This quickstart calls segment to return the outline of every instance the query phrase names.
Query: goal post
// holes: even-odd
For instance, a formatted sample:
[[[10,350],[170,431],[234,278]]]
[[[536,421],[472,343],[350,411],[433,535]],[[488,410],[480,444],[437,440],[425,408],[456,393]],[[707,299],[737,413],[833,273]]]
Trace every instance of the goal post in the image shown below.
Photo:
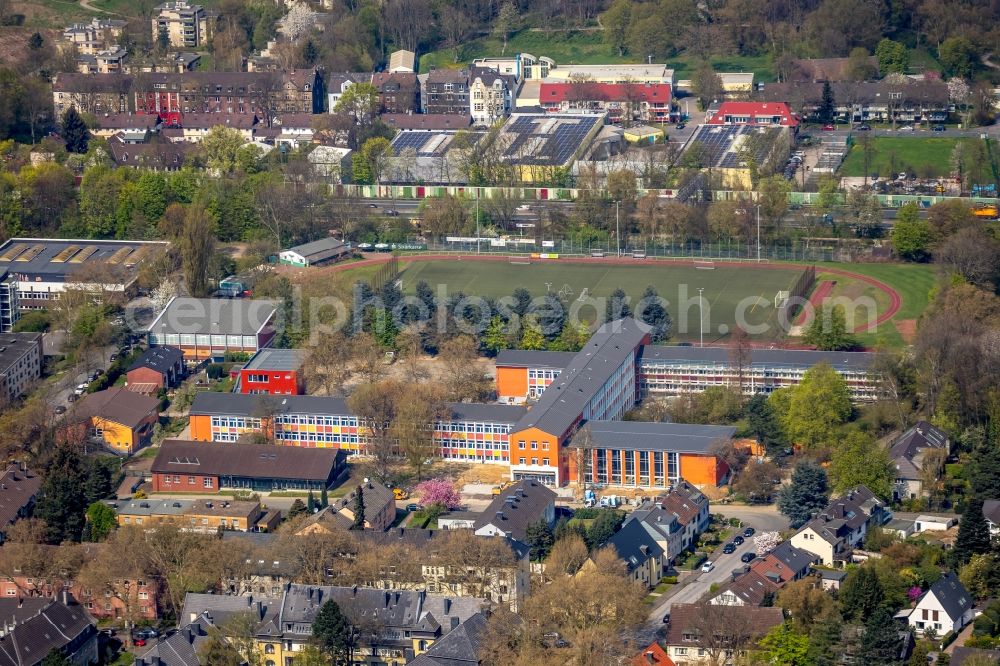
[[[775,309],[779,309],[788,300],[790,291],[786,290],[779,290],[774,298],[774,305]]]
[[[702,270],[715,270],[715,262],[712,260],[694,260],[694,268]]]

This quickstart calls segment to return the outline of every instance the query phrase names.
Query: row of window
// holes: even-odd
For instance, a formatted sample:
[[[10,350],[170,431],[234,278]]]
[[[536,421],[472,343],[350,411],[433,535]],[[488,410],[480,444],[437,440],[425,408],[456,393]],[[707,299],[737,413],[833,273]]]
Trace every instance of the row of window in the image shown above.
[[[162,480],[165,485],[174,484],[181,484],[181,475],[163,475]],[[203,487],[208,488],[213,488],[213,477],[203,477]],[[187,476],[187,485],[195,485],[197,481],[196,476]]]
[[[161,334],[149,333],[149,341],[151,345],[184,346],[203,346],[239,348],[243,347],[252,349],[256,348],[257,342],[256,336],[192,334]]]

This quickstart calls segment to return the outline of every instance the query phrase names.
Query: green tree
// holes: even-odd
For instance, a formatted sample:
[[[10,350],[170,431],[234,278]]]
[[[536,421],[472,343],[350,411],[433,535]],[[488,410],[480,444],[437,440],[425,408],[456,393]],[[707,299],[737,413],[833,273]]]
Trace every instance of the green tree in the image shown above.
[[[840,594],[841,606],[845,619],[866,622],[882,604],[885,595],[873,566],[862,566],[849,573],[845,580]]]
[[[1000,441],[993,443],[985,443],[975,448],[968,469],[969,480],[973,496],[983,499],[1000,498]],[[999,423],[993,427],[1000,427]]]
[[[239,153],[245,142],[243,135],[235,128],[220,125],[216,125],[207,132],[201,143],[201,150],[208,168],[215,170],[222,174],[228,174],[235,171],[238,163]]]
[[[783,487],[778,496],[777,505],[779,511],[790,519],[792,528],[798,528],[810,519],[813,514],[823,509],[828,501],[829,491],[826,471],[820,466],[810,461],[804,461],[796,465],[789,484]]]
[[[836,109],[833,91],[829,81],[824,81],[822,89],[821,100],[817,112],[818,120],[822,123],[829,123],[833,122]]]
[[[745,405],[744,411],[747,432],[763,445],[772,457],[780,457],[788,445],[788,441],[779,421],[767,399],[767,395],[758,393],[751,398]]]
[[[304,502],[301,499],[297,498],[292,503],[287,514],[288,519],[293,519],[303,515],[307,515],[308,511]]]
[[[103,541],[117,525],[117,516],[115,511],[105,503],[97,501],[91,504],[87,509],[86,516],[89,525],[90,539],[95,542]]]
[[[317,510],[316,500],[312,490],[310,489],[307,496],[307,512],[312,515]]]
[[[831,445],[835,440],[837,428],[848,420],[852,412],[849,390],[843,377],[826,363],[820,363],[806,371],[802,380],[798,385],[772,393],[771,403],[778,413],[785,431],[793,442],[800,444],[808,449]]]
[[[994,598],[1000,590],[1000,556],[993,553],[973,554],[967,564],[961,567],[959,577],[962,583],[975,598],[980,599]]]
[[[806,666],[812,663],[808,658],[809,648],[809,637],[796,632],[787,621],[770,630],[759,642],[761,649],[760,656],[764,658],[766,663],[775,666]]]
[[[69,445],[63,445],[58,447],[45,468],[41,490],[41,496],[36,505],[34,516],[44,521],[47,527],[47,539],[49,543],[57,544],[66,541],[79,541],[84,524],[87,504],[83,489],[85,479],[84,464],[78,452]]]
[[[619,56],[624,56],[627,48],[629,32],[632,15],[632,5],[630,0],[616,0],[611,6],[601,17],[601,24],[604,28],[603,35],[605,43],[615,48]]]
[[[692,76],[692,91],[698,102],[699,108],[706,109],[714,101],[721,98],[724,93],[724,89],[721,77],[715,71],[710,62],[706,60],[699,64]]]
[[[361,530],[365,529],[365,505],[363,493],[363,488],[360,484],[356,489],[352,511],[354,516],[352,525],[350,529],[355,530]]]
[[[393,154],[389,140],[383,137],[373,137],[366,140],[359,150],[352,163],[354,182],[360,184],[379,184]]]
[[[623,514],[617,510],[607,509],[602,509],[594,521],[588,528],[585,541],[591,550],[601,547],[617,532],[621,525],[623,520]]]
[[[353,630],[351,624],[336,602],[328,599],[317,614],[312,627],[313,640],[317,647],[337,666],[351,663],[353,644]]]
[[[907,203],[899,209],[891,234],[893,248],[898,255],[907,261],[921,262],[926,261],[930,255],[930,249],[933,238],[928,223],[919,217],[917,204],[913,203]]]
[[[865,623],[858,663],[877,665],[897,664],[902,646],[899,627],[893,617],[893,611],[884,605],[874,611]]]
[[[90,132],[85,122],[74,106],[71,106],[64,114],[62,120],[61,129],[62,137],[65,143],[66,149],[69,153],[87,154],[90,137]]]
[[[520,349],[529,350],[544,350],[546,347],[546,340],[537,321],[537,317],[529,316],[523,320],[523,329],[519,347]]]
[[[555,541],[553,530],[546,520],[543,518],[527,527],[525,541],[530,548],[530,558],[535,561],[541,561],[545,559],[551,551]]]
[[[44,44],[44,39],[40,33],[36,31],[29,38],[28,42],[28,46],[31,51],[37,51],[41,49]]]
[[[633,316],[629,303],[629,298],[623,289],[619,287],[614,290],[606,302],[606,321],[613,321]]]
[[[511,341],[509,333],[507,331],[507,326],[503,319],[498,315],[494,315],[491,319],[489,325],[483,334],[482,341],[483,347],[492,354],[495,355],[501,350],[511,348]]]
[[[839,663],[838,658],[843,648],[842,642],[844,622],[839,612],[833,611],[823,616],[819,622],[815,624],[810,634],[810,642],[808,655],[810,663],[814,666],[834,666]]]
[[[878,60],[880,73],[884,76],[891,73],[906,74],[909,68],[909,57],[908,50],[904,44],[892,40],[888,38],[883,38],[876,47],[875,54]]]
[[[659,343],[669,338],[671,327],[671,318],[655,288],[650,285],[645,290],[642,297],[636,307],[636,314],[641,321],[651,327],[650,337],[653,343]]]
[[[967,36],[955,35],[944,40],[938,48],[938,58],[945,71],[946,76],[971,79],[978,67],[979,59],[978,51]]]
[[[868,50],[863,47],[857,47],[852,49],[849,55],[846,72],[849,79],[853,81],[865,81],[874,78],[877,73],[875,67],[871,62]]]
[[[959,530],[952,553],[953,560],[959,565],[963,565],[969,562],[973,555],[989,553],[991,549],[989,526],[983,513],[983,500],[977,497],[968,500],[959,525]]]
[[[818,309],[812,322],[803,337],[803,341],[823,351],[848,351],[857,347],[857,341],[847,330],[845,311],[843,305],[838,305],[830,309],[822,306]]]
[[[53,648],[41,662],[41,666],[72,666],[73,662],[67,658],[61,649]]]
[[[834,446],[830,469],[835,491],[841,493],[860,485],[864,485],[876,495],[884,499],[892,498],[892,485],[895,477],[894,470],[885,448],[878,445],[870,434],[859,431],[852,431],[845,436]]]
[[[321,493],[320,503],[320,507],[325,508],[329,506],[328,489],[324,486]]]

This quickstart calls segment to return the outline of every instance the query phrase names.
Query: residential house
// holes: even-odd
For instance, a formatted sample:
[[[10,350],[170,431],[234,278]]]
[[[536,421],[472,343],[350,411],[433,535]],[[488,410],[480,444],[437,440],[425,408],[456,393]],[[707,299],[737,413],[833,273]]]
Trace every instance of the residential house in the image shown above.
[[[948,571],[928,589],[908,615],[908,623],[914,630],[923,634],[931,634],[941,637],[953,632],[958,633],[974,619],[972,597],[953,572]]]
[[[658,584],[663,574],[664,560],[664,551],[654,538],[639,521],[632,520],[623,525],[604,545],[613,549],[624,563],[628,577],[650,589]]]
[[[332,486],[343,471],[343,454],[334,449],[274,446],[269,444],[236,444],[168,439],[163,442],[150,468],[154,492],[197,493],[216,493],[224,487],[259,492],[268,492],[280,490],[308,490],[321,491]]]
[[[298,267],[321,266],[352,256],[353,252],[350,244],[331,237],[317,240],[283,250],[278,255],[279,263]]]
[[[826,591],[835,591],[840,590],[843,583],[847,576],[848,571],[833,569],[821,568],[816,570],[819,575],[822,589]]]
[[[930,488],[925,487],[925,482],[939,477],[946,459],[950,452],[950,439],[946,433],[926,421],[919,421],[893,442],[889,451],[889,456],[895,469],[895,479],[893,489],[893,501],[922,498],[929,493]]]
[[[751,569],[724,584],[708,602],[712,605],[747,606],[763,606],[767,600],[772,601],[780,588],[775,582]]]
[[[0,545],[5,541],[7,528],[22,518],[29,517],[33,509],[41,484],[41,478],[36,474],[32,472],[23,464],[11,463],[0,476]]]
[[[216,127],[226,127],[238,133],[244,142],[250,143],[255,137],[255,132],[258,127],[258,118],[252,114],[223,112],[215,111],[213,112],[192,112],[167,116],[171,119],[164,127],[169,130],[179,129],[180,133],[177,137],[172,133],[166,134],[175,142],[180,141],[191,143],[201,143],[208,134]]]
[[[654,539],[663,552],[664,566],[669,566],[685,548],[685,526],[681,524],[679,517],[674,513],[666,510],[656,503],[650,502],[645,502],[626,516],[625,522],[639,522]]]
[[[372,84],[378,92],[380,113],[400,114],[415,113],[419,112],[419,84],[416,74],[409,72],[380,72],[372,75]]]
[[[516,79],[511,75],[500,74],[495,70],[487,68],[471,67],[469,74],[469,90],[470,110],[474,125],[489,126],[509,116],[514,106],[517,88]]]
[[[75,106],[79,111],[98,116],[108,113],[115,114],[128,112],[131,108],[130,101],[133,77],[120,73],[96,75],[77,73],[60,73],[54,76],[52,81],[53,105],[56,115],[60,117],[71,107]]]
[[[264,138],[272,140],[276,146],[285,146],[289,149],[297,149],[312,143],[317,132],[313,127],[314,115],[310,112],[301,113],[283,113],[273,118],[271,127],[258,133]]]
[[[202,662],[199,656],[204,646],[212,636],[211,631],[217,628],[214,619],[210,613],[206,613],[199,616],[192,622],[185,623],[182,621],[179,629],[157,641],[140,656],[135,657],[134,666],[202,666]]]
[[[76,58],[77,71],[84,74],[109,74],[122,72],[126,70],[127,51],[123,48],[116,46],[110,48],[97,50],[91,53],[81,54]]]
[[[114,452],[130,455],[149,443],[159,417],[160,403],[158,399],[131,391],[123,386],[115,386],[108,389],[85,395],[67,416],[67,423],[59,428],[56,435],[64,441],[82,442],[86,439],[95,439]]]
[[[655,641],[634,657],[630,663],[631,666],[676,666],[674,661],[670,658],[666,651]]]
[[[432,645],[426,652],[407,662],[407,666],[481,666],[483,662],[483,650],[488,628],[488,613],[477,612]]]
[[[474,525],[475,534],[479,536],[505,536],[522,542],[526,541],[528,527],[543,521],[551,526],[555,521],[555,492],[540,482],[526,479],[517,482],[502,491],[487,507]]]
[[[281,520],[280,511],[262,508],[261,502],[233,500],[192,500],[174,499],[168,500],[138,499],[124,502],[111,501],[106,502],[116,513],[119,526],[140,526],[148,530],[165,523],[174,524],[182,531],[213,534],[222,531],[259,532],[272,532]]]
[[[94,18],[88,23],[73,24],[63,30],[62,36],[63,40],[75,46],[80,54],[92,54],[100,50],[105,49],[119,42],[126,24],[124,20]]]
[[[327,73],[326,78],[327,102],[327,109],[329,113],[335,113],[337,104],[339,103],[341,97],[352,84],[359,83],[370,83],[372,78],[372,73]]]
[[[134,95],[135,111],[143,113],[157,113],[170,122],[186,113],[221,113],[256,116],[268,127],[274,116],[283,113],[313,113],[325,103],[323,80],[318,71],[309,69],[296,69],[277,72],[218,72],[208,71],[151,73],[132,78],[131,91]]]
[[[277,313],[277,305],[275,301],[260,299],[213,299],[181,297],[173,297],[149,327],[148,340],[150,347],[167,346],[180,347],[186,359],[199,360],[210,358],[222,360],[227,352],[244,353],[255,353],[260,349],[270,346],[276,334],[274,326]]]
[[[725,101],[718,108],[711,112],[706,124],[715,125],[740,124],[758,126],[766,126],[797,127],[799,123],[786,102],[747,102]]]
[[[28,599],[0,598],[0,622],[4,629],[0,634],[0,666],[39,666],[51,652],[61,653],[73,666],[87,666],[98,661],[98,630],[82,607],[56,600],[42,598]]]
[[[355,510],[358,493],[362,496],[364,509],[363,518],[365,529],[384,531],[392,525],[396,517],[396,506],[393,490],[385,485],[367,480],[342,497],[335,499],[326,507],[309,518],[295,534],[302,536],[319,533],[328,533],[351,529],[356,517]]]
[[[587,80],[566,82],[542,80],[538,97],[541,105],[549,113],[578,112],[606,113],[610,122],[618,124],[647,123],[665,123],[670,121],[672,109],[672,86],[668,83],[601,83]]]
[[[9,404],[27,393],[41,379],[43,363],[43,334],[26,332],[5,332],[0,335],[0,405]],[[10,312],[7,316],[13,318],[15,308],[11,308]]]
[[[260,350],[238,371],[237,382],[234,392],[244,394],[289,395],[300,395],[304,393],[305,385],[304,373],[302,368],[305,358],[305,350],[264,348]]]
[[[983,504],[983,512],[988,524],[991,536],[995,538],[1000,536],[1000,500],[985,500]]]
[[[742,654],[753,649],[759,639],[784,621],[782,608],[745,605],[746,606],[699,604],[674,604],[671,609],[671,618],[664,641],[665,652],[679,666],[704,663],[711,664],[729,663]]]
[[[118,167],[142,168],[147,170],[160,171],[176,171],[182,168],[187,160],[190,149],[186,143],[175,143],[170,140],[156,140],[144,143],[133,143],[127,140],[123,134],[117,134],[108,139],[108,146],[112,160]],[[162,133],[165,137],[168,132],[177,130],[163,130]]]
[[[815,557],[812,553],[794,547],[786,540],[780,544],[773,550],[755,559],[743,573],[734,576],[733,580],[723,587],[719,593],[710,600],[711,604],[760,605],[773,598],[776,593],[790,582],[801,579],[810,573]]]
[[[469,116],[470,112],[469,99],[469,74],[467,70],[459,70],[447,68],[440,68],[432,71],[428,74],[421,100],[423,104],[424,114],[442,114],[462,116]]]
[[[682,545],[681,550],[691,549],[696,542],[699,535],[707,529],[710,520],[708,497],[691,484],[685,481],[679,481],[668,494],[658,501],[663,509],[674,514],[683,528]]]
[[[859,486],[839,497],[832,499],[827,507],[802,527],[789,539],[793,546],[814,554],[821,563],[827,566],[841,565],[850,561],[854,548],[863,540],[869,529],[885,524],[891,517],[891,512],[885,503],[864,486]]]
[[[121,133],[142,132],[145,141],[158,130],[161,124],[159,116],[154,114],[112,113],[107,113],[96,118],[96,123],[94,127],[88,128],[92,135],[108,139],[117,134]]]
[[[837,82],[831,85],[835,103],[835,121],[861,123],[889,122],[910,123],[938,123],[947,121],[951,104],[947,84],[940,80],[906,81]],[[817,114],[822,103],[823,83],[789,82],[768,85],[754,95],[759,101],[786,102],[801,116],[812,121],[818,120]]]
[[[206,10],[200,5],[190,5],[184,0],[171,0],[156,7],[151,21],[152,27],[152,38],[153,44],[162,39],[171,46],[179,48],[195,48],[205,46],[212,33],[212,23]]]
[[[126,374],[126,387],[133,391],[150,394],[160,390],[172,388],[178,384],[185,374],[185,368],[182,350],[174,347],[165,346],[148,348],[129,368]]]

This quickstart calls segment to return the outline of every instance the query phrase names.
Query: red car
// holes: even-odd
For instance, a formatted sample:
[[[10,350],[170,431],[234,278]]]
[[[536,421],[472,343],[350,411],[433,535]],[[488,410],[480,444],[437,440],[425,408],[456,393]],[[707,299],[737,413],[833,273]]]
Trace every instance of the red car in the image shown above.
[[[136,638],[133,642],[135,647],[144,647],[146,644],[146,640],[143,638]]]
[[[835,129],[834,125],[830,124],[827,124],[822,127],[823,132],[824,131],[834,131]]]

